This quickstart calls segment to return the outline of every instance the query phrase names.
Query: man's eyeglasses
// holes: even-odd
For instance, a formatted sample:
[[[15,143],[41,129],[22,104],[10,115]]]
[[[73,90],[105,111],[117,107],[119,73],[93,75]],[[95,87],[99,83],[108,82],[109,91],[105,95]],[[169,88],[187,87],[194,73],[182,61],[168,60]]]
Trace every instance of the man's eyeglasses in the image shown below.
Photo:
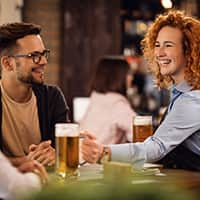
[[[48,49],[46,49],[42,52],[40,52],[36,51],[31,53],[25,54],[10,55],[9,57],[18,58],[18,57],[22,57],[31,58],[33,62],[33,63],[38,64],[39,64],[42,58],[43,55],[46,59],[48,61],[50,53],[50,50]]]

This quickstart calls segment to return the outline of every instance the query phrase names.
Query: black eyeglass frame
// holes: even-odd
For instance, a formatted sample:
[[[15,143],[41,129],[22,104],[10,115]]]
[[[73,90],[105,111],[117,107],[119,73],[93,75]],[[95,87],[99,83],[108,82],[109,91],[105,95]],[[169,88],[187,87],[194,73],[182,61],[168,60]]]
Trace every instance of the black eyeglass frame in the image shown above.
[[[38,64],[39,64],[42,58],[43,55],[46,59],[48,61],[50,53],[50,50],[49,49],[45,49],[43,52],[39,52],[37,51],[26,54],[22,54],[10,55],[7,57],[20,58],[20,57],[31,58],[33,62],[33,63]]]

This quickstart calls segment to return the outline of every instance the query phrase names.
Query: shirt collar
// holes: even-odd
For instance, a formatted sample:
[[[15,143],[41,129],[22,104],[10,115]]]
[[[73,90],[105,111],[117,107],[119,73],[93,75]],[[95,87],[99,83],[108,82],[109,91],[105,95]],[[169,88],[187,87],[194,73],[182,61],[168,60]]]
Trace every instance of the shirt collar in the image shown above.
[[[174,85],[172,86],[172,90],[174,88],[180,92],[184,93],[189,91],[193,88],[189,85],[188,84],[185,80],[179,83],[180,84]]]
[[[173,85],[170,91],[170,98],[171,102],[173,98],[174,99],[181,94],[189,91],[193,88],[192,87],[188,85],[188,84],[185,80],[176,85]]]

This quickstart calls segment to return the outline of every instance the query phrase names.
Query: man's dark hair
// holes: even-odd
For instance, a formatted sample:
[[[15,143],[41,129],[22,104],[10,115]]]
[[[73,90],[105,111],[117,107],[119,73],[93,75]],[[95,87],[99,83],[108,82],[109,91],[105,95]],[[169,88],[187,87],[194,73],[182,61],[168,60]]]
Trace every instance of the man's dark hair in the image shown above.
[[[21,38],[25,37],[25,36],[34,34],[35,35],[40,34],[41,30],[41,27],[38,25],[31,23],[20,23],[16,22],[18,23],[10,23],[0,26],[0,53],[1,55],[3,51],[7,49],[9,49],[15,46],[16,46],[16,41]]]
[[[114,92],[121,93],[119,94],[125,95],[126,93],[126,77],[129,70],[129,65],[125,59],[117,56],[106,56],[101,59],[98,63],[95,75],[92,82],[91,89],[101,93]]]

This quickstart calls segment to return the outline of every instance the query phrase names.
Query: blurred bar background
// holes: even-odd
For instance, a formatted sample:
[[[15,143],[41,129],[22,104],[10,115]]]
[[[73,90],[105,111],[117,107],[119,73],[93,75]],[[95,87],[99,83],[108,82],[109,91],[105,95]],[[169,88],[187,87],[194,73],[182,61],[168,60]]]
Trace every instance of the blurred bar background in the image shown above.
[[[108,0],[18,0],[0,0],[0,24],[17,21],[33,22],[41,25],[43,30],[42,32],[43,38],[46,43],[47,48],[51,49],[51,55],[50,62],[46,70],[46,82],[60,86],[64,93],[71,111],[70,118],[73,119],[73,97],[84,97],[88,96],[87,91],[87,86],[99,58],[104,55],[109,54],[115,55],[124,54],[129,61],[133,69],[135,65],[141,66],[140,62],[142,58],[140,47],[140,42],[144,35],[148,26],[157,14],[166,11],[171,8],[175,8],[183,10],[187,13],[194,16],[199,17],[200,9],[200,5],[197,0]],[[166,105],[167,101],[167,95],[165,95],[158,106]]]

